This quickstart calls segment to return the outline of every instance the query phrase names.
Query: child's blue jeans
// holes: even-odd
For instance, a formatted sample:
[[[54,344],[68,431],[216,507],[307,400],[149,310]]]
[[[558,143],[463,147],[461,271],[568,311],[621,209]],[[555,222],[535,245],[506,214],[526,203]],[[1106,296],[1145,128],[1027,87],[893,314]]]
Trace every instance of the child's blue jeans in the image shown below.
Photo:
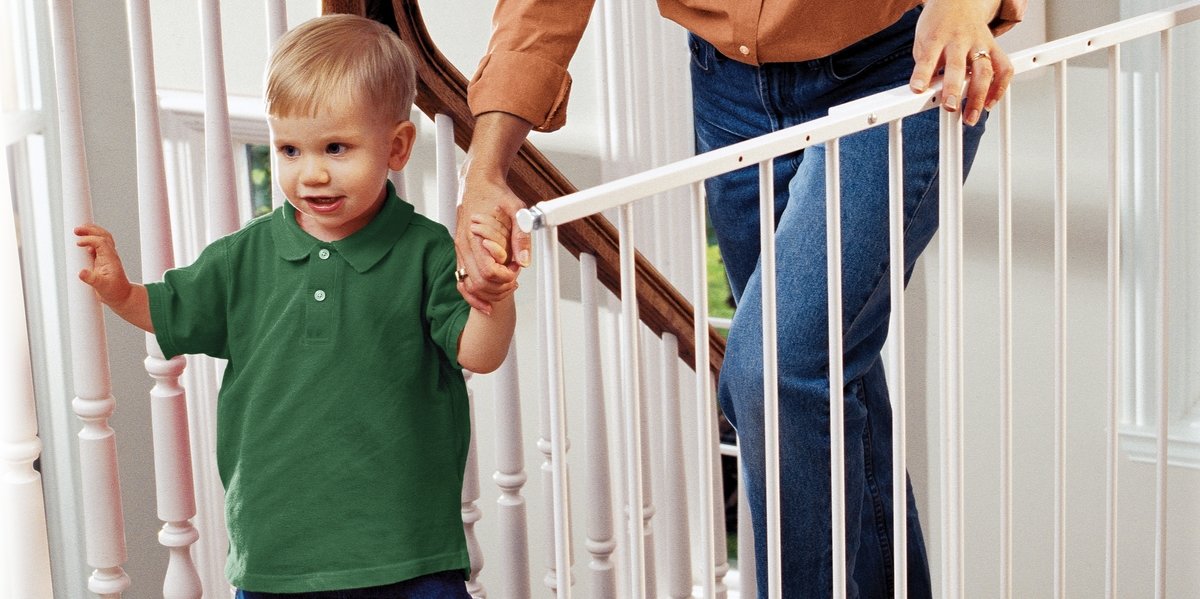
[[[408,580],[381,586],[343,590],[325,591],[290,594],[267,593],[238,590],[235,599],[471,599],[460,571],[448,571],[424,575]]]
[[[819,145],[774,160],[777,267],[777,300],[782,572],[782,597],[818,599],[831,596],[830,460],[825,197],[825,146]],[[847,591],[850,597],[893,597],[891,410],[880,354],[889,322],[888,130],[880,126],[840,140],[843,259],[844,408],[845,424]],[[707,151],[824,116],[832,106],[907,84],[914,67],[912,47],[919,9],[912,10],[896,24],[829,57],[812,61],[751,66],[724,57],[704,40],[691,35],[693,98],[697,152]],[[760,595],[766,593],[766,537],[758,168],[751,167],[706,181],[710,215],[737,305],[720,376],[719,403],[739,434],[743,474],[752,514]],[[906,277],[938,225],[938,108],[904,119],[904,221]],[[908,492],[908,596],[919,599],[932,596],[926,551],[911,488]],[[983,130],[982,125],[963,129],[964,165],[971,164]]]

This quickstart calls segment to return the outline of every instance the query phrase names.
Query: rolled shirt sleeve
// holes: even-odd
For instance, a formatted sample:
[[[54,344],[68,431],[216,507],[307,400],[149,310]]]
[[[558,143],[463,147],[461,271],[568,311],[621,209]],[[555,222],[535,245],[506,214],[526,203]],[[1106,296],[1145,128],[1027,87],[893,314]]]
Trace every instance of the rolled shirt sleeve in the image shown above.
[[[469,85],[468,102],[473,115],[497,111],[515,115],[531,123],[537,131],[551,131],[561,128],[565,123],[571,80],[567,67],[578,46],[591,13],[594,0],[499,0],[493,19],[494,29],[487,53],[481,61]]]
[[[989,25],[994,35],[999,36],[1010,29],[1022,20],[1027,6],[1027,0],[1001,0],[996,16]]]

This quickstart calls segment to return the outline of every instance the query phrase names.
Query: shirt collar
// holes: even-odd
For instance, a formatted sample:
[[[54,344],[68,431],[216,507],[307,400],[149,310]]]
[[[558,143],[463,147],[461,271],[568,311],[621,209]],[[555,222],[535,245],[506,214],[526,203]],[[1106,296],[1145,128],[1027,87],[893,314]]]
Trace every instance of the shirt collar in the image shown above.
[[[286,201],[281,209],[274,212],[272,231],[279,257],[289,261],[299,261],[307,258],[316,247],[333,247],[359,274],[369,270],[387,254],[404,233],[414,212],[414,207],[397,196],[393,184],[389,181],[387,185],[387,196],[379,213],[362,229],[343,239],[331,243],[320,241],[301,229],[296,220],[294,205]]]

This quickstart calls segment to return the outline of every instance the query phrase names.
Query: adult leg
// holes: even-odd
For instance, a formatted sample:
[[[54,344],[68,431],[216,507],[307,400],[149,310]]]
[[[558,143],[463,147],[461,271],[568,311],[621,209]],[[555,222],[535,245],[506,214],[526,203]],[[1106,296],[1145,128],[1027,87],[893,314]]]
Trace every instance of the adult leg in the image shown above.
[[[852,597],[889,595],[891,582],[891,414],[879,354],[886,332],[888,316],[887,130],[878,128],[841,140],[842,185],[844,380],[842,403],[845,419],[846,500],[848,593]],[[784,597],[821,597],[830,594],[829,411],[826,304],[824,146],[807,149],[794,179],[777,229],[780,426]],[[758,271],[749,275],[730,336],[721,383],[721,406],[739,430],[756,534],[760,580],[765,580],[765,485],[762,444],[761,288]],[[905,121],[905,168],[906,262],[909,270],[937,227],[937,112],[928,111]],[[909,523],[910,594],[915,597],[927,596],[929,584],[924,546],[914,502],[910,494]],[[964,134],[965,164],[971,162],[982,128],[968,128]],[[895,72],[912,72],[900,61],[888,65]]]
[[[848,583],[849,596],[885,596],[891,584],[891,414],[879,353],[886,334],[888,318],[887,130],[879,127],[841,140],[842,182],[844,395],[846,482],[847,570],[855,575]],[[790,196],[777,230],[780,430],[784,597],[822,597],[830,593],[829,488],[829,410],[826,297],[824,146],[809,149],[789,186]],[[739,431],[756,532],[765,531],[765,485],[762,448],[761,275],[755,270],[742,297],[730,336],[721,381],[721,404]],[[906,262],[909,270],[935,230],[937,215],[937,112],[929,111],[905,120],[906,211]],[[915,504],[909,497],[910,591],[915,598],[928,593],[928,574]],[[965,134],[969,163],[982,129],[974,127]],[[756,547],[765,556],[765,534],[756,534]],[[759,576],[765,575],[765,564],[760,559]]]
[[[709,44],[695,35],[689,35],[695,137],[697,154],[767,134],[785,126],[783,115],[766,103],[768,79],[760,69],[731,60],[721,55]],[[738,301],[749,278],[757,266],[759,255],[759,200],[758,189],[759,169],[753,165],[705,181],[709,211],[734,299]],[[785,182],[793,177],[802,153],[775,158],[773,171],[776,184],[774,213],[777,221],[787,203],[788,191]]]

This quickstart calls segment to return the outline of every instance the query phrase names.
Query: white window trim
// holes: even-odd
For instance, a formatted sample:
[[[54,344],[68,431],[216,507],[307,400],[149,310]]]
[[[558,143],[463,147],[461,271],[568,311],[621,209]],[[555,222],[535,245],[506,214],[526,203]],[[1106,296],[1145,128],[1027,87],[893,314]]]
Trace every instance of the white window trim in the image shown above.
[[[1121,309],[1122,313],[1123,401],[1119,430],[1122,446],[1134,463],[1157,463],[1158,412],[1163,388],[1158,365],[1167,360],[1167,461],[1170,466],[1200,469],[1200,375],[1193,366],[1200,357],[1200,314],[1185,308],[1200,297],[1200,278],[1194,266],[1200,263],[1200,244],[1189,235],[1200,223],[1200,216],[1188,200],[1200,185],[1200,174],[1187,170],[1183,162],[1199,148],[1200,123],[1193,119],[1176,120],[1177,130],[1173,131],[1172,165],[1177,174],[1172,178],[1168,240],[1168,347],[1164,347],[1159,321],[1159,266],[1158,165],[1161,159],[1157,136],[1159,82],[1156,70],[1144,65],[1157,63],[1157,55],[1144,55],[1145,49],[1131,49],[1124,61],[1131,70],[1125,91],[1130,103],[1125,125],[1133,165],[1121,176],[1131,201],[1125,202],[1124,212]],[[1200,75],[1179,67],[1176,60],[1173,104],[1187,107],[1191,93],[1200,88]],[[1200,48],[1200,39],[1179,36],[1175,57],[1190,55]]]

